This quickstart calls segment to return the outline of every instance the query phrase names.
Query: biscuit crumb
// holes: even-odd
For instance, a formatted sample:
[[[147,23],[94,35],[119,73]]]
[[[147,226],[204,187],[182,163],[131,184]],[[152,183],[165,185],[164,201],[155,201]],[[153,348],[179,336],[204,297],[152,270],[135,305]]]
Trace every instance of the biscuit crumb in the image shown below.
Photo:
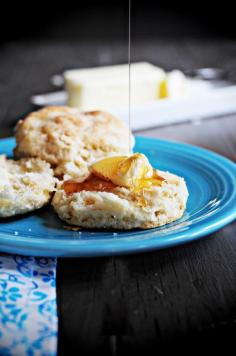
[[[64,225],[63,228],[67,230],[73,231],[77,231],[81,230],[81,228],[77,226]]]

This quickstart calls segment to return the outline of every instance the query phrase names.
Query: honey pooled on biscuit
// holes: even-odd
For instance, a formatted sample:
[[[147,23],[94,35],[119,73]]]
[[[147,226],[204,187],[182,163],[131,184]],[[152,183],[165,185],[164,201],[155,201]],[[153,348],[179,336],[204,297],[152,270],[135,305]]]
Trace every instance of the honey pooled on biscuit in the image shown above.
[[[72,194],[83,190],[90,191],[101,191],[110,192],[118,186],[128,188],[136,192],[150,188],[154,185],[160,186],[164,180],[152,167],[145,156],[139,153],[135,153],[134,155],[128,156],[115,156],[106,158],[96,162],[90,166],[90,176],[82,182],[71,180],[64,182],[63,187],[67,194]]]

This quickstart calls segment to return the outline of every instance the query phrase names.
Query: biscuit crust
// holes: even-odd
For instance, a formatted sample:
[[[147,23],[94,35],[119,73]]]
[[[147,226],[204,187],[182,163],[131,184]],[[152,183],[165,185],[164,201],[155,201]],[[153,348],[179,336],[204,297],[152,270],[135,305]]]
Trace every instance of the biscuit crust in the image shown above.
[[[20,159],[19,161],[7,160],[5,156],[1,154],[0,159],[0,217],[8,217],[29,212],[40,208],[49,202],[56,185],[57,180],[53,175],[53,171],[48,163],[39,159]]]
[[[88,228],[116,229],[127,230],[127,229],[140,228],[146,229],[161,226],[179,219],[184,213],[188,196],[188,191],[184,179],[167,172],[157,171],[158,175],[162,176],[165,180],[161,186],[156,186],[149,189],[138,194],[124,187],[116,187],[112,192],[88,191],[82,191],[72,194],[66,194],[63,188],[59,187],[53,199],[52,204],[59,217],[68,224]]]
[[[17,158],[28,157],[35,157],[40,158],[50,163],[55,170],[55,175],[60,176],[67,173],[67,177],[82,176],[87,174],[87,165],[101,158],[109,155],[126,154],[129,152],[130,137],[128,128],[121,120],[106,112],[101,111],[81,112],[74,108],[64,107],[47,107],[40,110],[29,114],[25,119],[18,122],[16,130],[16,139],[17,145],[14,152]],[[131,136],[131,145],[133,148],[134,140]]]

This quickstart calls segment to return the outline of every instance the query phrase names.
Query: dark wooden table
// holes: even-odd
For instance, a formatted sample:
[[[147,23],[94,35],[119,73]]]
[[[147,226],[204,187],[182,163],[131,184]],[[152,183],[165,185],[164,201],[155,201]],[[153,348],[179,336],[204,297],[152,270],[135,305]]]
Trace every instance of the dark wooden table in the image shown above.
[[[171,249],[127,256],[86,259],[59,259],[57,277],[59,320],[59,354],[64,356],[72,345],[71,355],[80,355],[102,351],[106,355],[155,354],[173,349],[188,354],[216,347],[224,353],[229,355],[229,347],[234,346],[236,327],[236,223],[234,222],[218,232],[193,243]],[[27,98],[33,93],[52,89],[48,80],[49,76],[67,67],[95,65],[102,62],[100,52],[104,49],[107,53],[108,62],[123,62],[126,58],[126,44],[96,44],[92,45],[72,43],[13,43],[1,49],[0,68],[0,137],[11,135],[15,119],[32,109]],[[218,66],[235,71],[236,42],[230,41],[202,41],[194,40],[177,42],[164,41],[136,44],[133,49],[134,60],[148,59],[168,69],[175,68],[191,68],[203,66]],[[186,123],[139,132],[141,135],[180,140],[213,150],[235,161],[236,157],[236,115],[226,117],[214,118],[196,124]]]

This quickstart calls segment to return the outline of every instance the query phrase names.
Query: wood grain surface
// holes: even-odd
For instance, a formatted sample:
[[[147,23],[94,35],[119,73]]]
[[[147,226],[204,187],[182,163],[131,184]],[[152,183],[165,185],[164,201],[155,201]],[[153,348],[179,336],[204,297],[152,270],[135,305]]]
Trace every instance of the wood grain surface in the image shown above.
[[[79,355],[102,352],[103,355],[154,354],[172,349],[190,354],[195,352],[202,353],[203,347],[210,350],[215,346],[225,354],[229,354],[228,349],[233,345],[236,329],[236,223],[234,222],[218,232],[193,243],[170,249],[135,255],[107,258],[85,259],[58,259],[57,282],[59,317],[59,355]],[[49,43],[13,42],[1,48],[0,65],[0,137],[11,136],[16,119],[33,109],[29,104],[29,96],[35,93],[53,90],[48,77],[70,67],[84,67],[101,64],[122,63],[127,59],[127,49],[125,43]],[[211,66],[217,66],[235,72],[236,41],[217,40],[164,41],[140,42],[134,45],[132,51],[133,60],[149,60],[168,69],[178,68],[183,69]],[[236,161],[236,115],[226,117],[214,118],[196,123],[185,123],[138,132],[143,135],[183,141],[210,149]]]

